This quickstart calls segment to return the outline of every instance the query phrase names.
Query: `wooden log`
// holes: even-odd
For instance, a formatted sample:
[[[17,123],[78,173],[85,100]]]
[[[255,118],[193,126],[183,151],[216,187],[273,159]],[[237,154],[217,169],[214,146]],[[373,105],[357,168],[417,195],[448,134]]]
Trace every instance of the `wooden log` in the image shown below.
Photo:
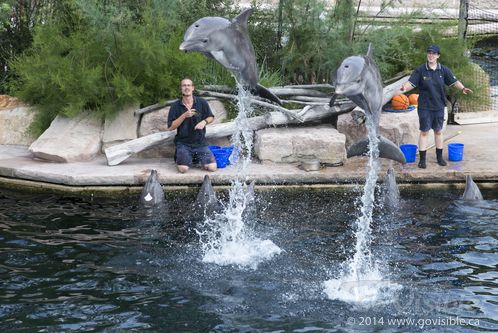
[[[280,87],[282,88],[276,87],[272,87],[268,89],[274,94],[280,97],[281,96],[288,96],[303,95],[315,97],[325,97],[328,95],[325,93],[317,90],[309,89],[288,88]]]
[[[257,105],[261,106],[278,111],[285,114],[289,117],[299,120],[300,120],[296,113],[278,105],[273,104],[265,102],[259,99],[253,98],[251,96],[250,102]],[[199,93],[203,95],[213,96],[215,97],[231,99],[236,100],[238,99],[238,97],[234,95],[221,93],[202,90],[198,90]]]
[[[105,153],[108,165],[112,166],[119,164],[134,154],[155,146],[173,141],[176,131],[166,131],[152,134],[136,139],[125,142],[105,149]],[[328,105],[310,106],[305,108],[299,112],[291,111],[297,114],[305,121],[314,121],[329,117],[335,114],[339,114],[350,111],[355,106],[351,103],[329,108]],[[254,117],[248,119],[248,126],[253,130],[274,126],[290,124],[298,124],[302,121],[295,119],[291,119],[279,112],[271,112],[265,115]],[[235,131],[235,122],[229,122],[227,123],[215,124],[207,126],[206,133],[206,138],[214,138],[231,136]]]
[[[319,89],[321,88],[334,89],[334,86],[330,84],[306,84],[302,85],[288,85],[280,87],[273,87],[276,88],[290,88],[295,89],[299,88],[306,89]]]
[[[401,86],[408,81],[409,77],[409,75],[407,75],[389,85],[384,87],[383,92],[383,105],[390,101],[391,100],[393,96],[397,94]]]

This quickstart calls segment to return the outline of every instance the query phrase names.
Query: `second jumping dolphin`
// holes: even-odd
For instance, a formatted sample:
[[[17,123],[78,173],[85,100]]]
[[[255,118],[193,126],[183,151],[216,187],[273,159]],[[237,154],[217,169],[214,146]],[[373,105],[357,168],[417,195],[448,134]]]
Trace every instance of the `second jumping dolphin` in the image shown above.
[[[370,45],[366,56],[351,56],[345,59],[337,70],[336,86],[335,91],[336,94],[343,94],[365,111],[366,117],[370,119],[378,132],[381,111],[383,98],[383,88],[380,73],[372,58],[373,49]],[[406,160],[402,152],[399,147],[385,137],[378,135],[379,139],[379,157],[386,158],[405,164]],[[352,145],[348,150],[347,157],[363,155],[368,154],[369,143],[368,137]]]

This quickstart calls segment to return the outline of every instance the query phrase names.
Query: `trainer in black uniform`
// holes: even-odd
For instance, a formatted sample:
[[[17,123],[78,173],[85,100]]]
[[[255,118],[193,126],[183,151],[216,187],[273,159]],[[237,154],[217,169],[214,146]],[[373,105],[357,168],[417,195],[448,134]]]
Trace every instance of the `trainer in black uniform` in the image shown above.
[[[438,45],[430,45],[427,50],[427,62],[414,70],[409,79],[400,89],[400,93],[407,92],[416,87],[419,89],[418,107],[419,125],[420,132],[418,145],[420,158],[418,166],[421,168],[426,168],[426,154],[429,131],[433,128],[435,139],[437,163],[442,166],[446,166],[447,164],[443,157],[443,134],[442,130],[444,121],[444,109],[446,104],[445,85],[450,86],[454,86],[465,94],[473,91],[463,86],[462,82],[458,81],[449,68],[439,63],[440,49]]]

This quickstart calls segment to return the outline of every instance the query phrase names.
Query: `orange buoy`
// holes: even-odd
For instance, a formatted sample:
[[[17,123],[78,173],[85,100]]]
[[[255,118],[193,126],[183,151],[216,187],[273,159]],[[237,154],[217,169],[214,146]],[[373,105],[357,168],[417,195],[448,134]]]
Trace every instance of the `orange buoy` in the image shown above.
[[[418,105],[418,99],[419,95],[417,94],[411,94],[410,93],[409,98],[410,105]]]
[[[404,110],[408,108],[410,104],[409,100],[407,96],[403,94],[399,95],[397,95],[393,97],[391,101],[391,105],[394,110]]]

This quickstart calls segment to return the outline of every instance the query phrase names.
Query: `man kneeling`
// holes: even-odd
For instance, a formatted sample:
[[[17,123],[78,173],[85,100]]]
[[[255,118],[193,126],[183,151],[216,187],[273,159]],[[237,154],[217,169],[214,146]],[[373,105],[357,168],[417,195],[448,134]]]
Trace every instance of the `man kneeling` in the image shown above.
[[[193,97],[194,85],[190,79],[186,78],[181,81],[181,87],[182,98],[171,105],[168,117],[168,130],[178,130],[174,141],[176,146],[175,159],[178,171],[182,173],[187,172],[194,162],[200,163],[204,169],[215,172],[217,168],[215,159],[207,144],[205,136],[206,132],[206,126],[214,121],[214,116],[206,100],[200,97]]]

